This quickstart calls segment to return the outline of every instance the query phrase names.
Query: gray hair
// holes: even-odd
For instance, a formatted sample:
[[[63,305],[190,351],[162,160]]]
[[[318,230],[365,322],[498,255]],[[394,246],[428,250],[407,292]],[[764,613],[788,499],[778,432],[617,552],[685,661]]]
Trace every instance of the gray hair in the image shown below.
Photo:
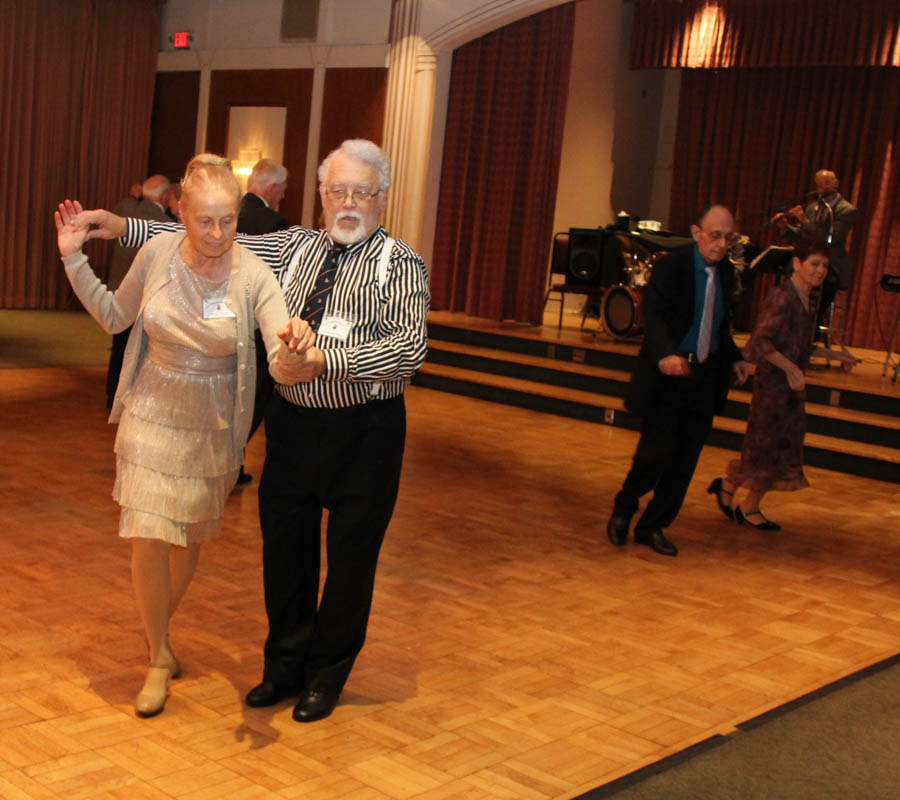
[[[195,191],[202,191],[210,185],[217,186],[233,192],[238,204],[242,193],[240,184],[234,174],[230,160],[214,154],[204,153],[195,156],[190,160],[185,170],[185,174],[181,182],[183,193],[182,199]]]
[[[387,190],[391,185],[390,162],[385,152],[377,145],[370,140],[360,139],[350,139],[344,141],[323,160],[318,169],[318,179],[320,183],[324,183],[326,179],[330,165],[335,156],[342,153],[352,156],[375,168],[378,177],[380,190]]]
[[[143,183],[141,187],[142,196],[153,201],[160,202],[165,194],[170,188],[171,185],[169,180],[165,175],[157,174],[147,178]]]
[[[282,165],[272,159],[264,158],[256,162],[248,179],[247,185],[249,191],[260,190],[271,184],[282,184],[286,183],[288,175],[287,169]]]

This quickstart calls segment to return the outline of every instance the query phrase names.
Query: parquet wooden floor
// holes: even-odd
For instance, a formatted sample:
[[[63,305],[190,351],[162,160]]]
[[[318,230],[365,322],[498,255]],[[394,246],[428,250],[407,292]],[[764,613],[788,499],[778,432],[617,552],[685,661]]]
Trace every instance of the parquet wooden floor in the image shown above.
[[[77,800],[252,800],[256,798],[462,800],[571,798],[900,650],[900,522],[896,486],[809,469],[812,489],[772,496],[765,509],[785,530],[768,536],[724,520],[704,490],[731,454],[707,448],[680,517],[669,532],[682,553],[671,560],[632,545],[615,550],[604,537],[605,520],[635,443],[635,433],[416,388],[408,392],[409,440],[401,494],[381,560],[369,638],[336,711],[330,719],[304,727],[291,721],[289,704],[257,711],[243,706],[242,695],[260,678],[264,629],[255,481],[229,499],[224,537],[205,547],[198,574],[173,625],[173,645],[185,669],[161,717],[136,719],[131,704],[142,678],[145,652],[129,585],[129,546],[116,538],[117,510],[111,498],[114,428],[105,424],[102,368],[0,370],[0,561],[0,797]],[[264,443],[258,436],[248,450],[248,471],[259,477]]]

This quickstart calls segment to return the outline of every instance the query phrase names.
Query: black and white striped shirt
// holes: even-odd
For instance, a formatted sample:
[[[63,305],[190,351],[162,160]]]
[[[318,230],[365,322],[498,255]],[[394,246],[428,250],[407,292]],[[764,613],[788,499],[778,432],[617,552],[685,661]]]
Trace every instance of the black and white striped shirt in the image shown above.
[[[346,341],[320,334],[316,342],[324,357],[324,373],[312,382],[291,386],[277,385],[277,391],[287,400],[303,407],[338,408],[399,396],[409,384],[411,376],[423,363],[426,353],[426,317],[430,302],[427,271],[423,259],[401,240],[394,241],[384,283],[379,287],[378,267],[387,233],[381,226],[367,240],[351,246],[340,255],[334,289],[327,301],[325,315],[335,315],[352,322]],[[326,232],[295,227],[261,236],[237,234],[235,239],[269,264],[282,286],[290,316],[300,316],[304,302],[333,243]],[[129,218],[122,242],[127,246],[138,246],[157,233],[184,229],[180,225]],[[289,267],[299,251],[299,260],[295,269],[289,272]]]

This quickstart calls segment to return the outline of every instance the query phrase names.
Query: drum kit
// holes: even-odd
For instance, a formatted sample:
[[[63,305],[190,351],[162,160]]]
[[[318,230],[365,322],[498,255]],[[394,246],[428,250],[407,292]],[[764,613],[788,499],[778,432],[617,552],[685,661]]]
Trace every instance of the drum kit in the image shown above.
[[[641,309],[644,295],[654,265],[667,251],[651,252],[649,248],[634,238],[617,232],[616,236],[624,267],[623,271],[624,281],[608,287],[603,294],[600,306],[600,321],[604,330],[617,339],[624,340],[643,333],[643,322]]]

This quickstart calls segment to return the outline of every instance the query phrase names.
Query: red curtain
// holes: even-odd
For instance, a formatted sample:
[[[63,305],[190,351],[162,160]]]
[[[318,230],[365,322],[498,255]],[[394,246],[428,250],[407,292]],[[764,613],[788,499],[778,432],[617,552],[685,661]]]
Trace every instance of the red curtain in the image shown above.
[[[896,316],[900,297],[877,288],[884,273],[900,273],[900,71],[889,68],[797,68],[741,70],[684,70],[682,77],[669,225],[674,230],[687,230],[694,212],[710,200],[723,202],[735,211],[738,229],[756,242],[772,243],[775,233],[765,225],[778,205],[798,203],[811,188],[811,177],[818,168],[832,168],[841,180],[841,192],[860,210],[859,219],[852,232],[849,249],[855,272],[845,330],[849,344],[882,350]]]
[[[900,3],[896,0],[866,0],[862,3],[843,0],[640,0],[635,5],[630,58],[632,68],[659,67],[709,68],[783,66],[900,66]]]
[[[130,184],[145,179],[158,42],[159,0],[0,0],[0,163],[0,220],[0,308],[64,308],[70,305],[71,294],[58,256],[52,212],[59,200],[74,196],[89,206],[108,206],[125,195]]]
[[[540,324],[558,179],[574,23],[574,3],[566,3],[503,28],[455,50],[431,279],[433,307],[494,319]]]

